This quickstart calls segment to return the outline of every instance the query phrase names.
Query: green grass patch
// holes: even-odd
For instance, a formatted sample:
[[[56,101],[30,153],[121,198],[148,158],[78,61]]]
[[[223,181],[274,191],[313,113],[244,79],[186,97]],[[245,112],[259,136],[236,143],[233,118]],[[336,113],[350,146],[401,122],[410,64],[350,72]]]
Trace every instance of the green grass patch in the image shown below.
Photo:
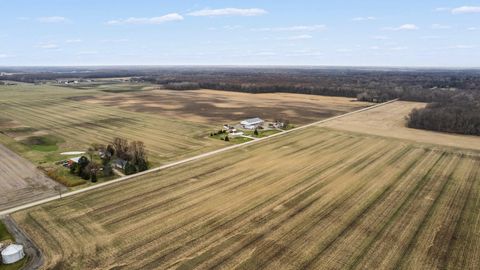
[[[258,130],[258,135],[256,135],[255,136],[254,131],[248,131],[244,132],[245,134],[245,135],[253,137],[260,138],[267,137],[277,133],[282,132],[278,130]]]
[[[58,150],[58,146],[57,144],[62,142],[62,140],[54,136],[50,135],[45,135],[41,136],[32,136],[20,141],[24,144],[28,146],[33,150],[43,152],[52,152]]]
[[[44,171],[47,176],[56,181],[68,187],[74,187],[86,184],[88,181],[83,179],[76,175],[71,174],[68,169],[67,169],[63,167],[54,168],[50,168],[38,167],[43,171]]]
[[[0,270],[18,270],[23,268],[26,264],[28,260],[29,259],[25,256],[23,259],[15,263],[11,264],[0,264]]]
[[[13,240],[13,238],[9,232],[8,231],[6,227],[3,223],[4,222],[0,222],[0,241],[11,240]]]

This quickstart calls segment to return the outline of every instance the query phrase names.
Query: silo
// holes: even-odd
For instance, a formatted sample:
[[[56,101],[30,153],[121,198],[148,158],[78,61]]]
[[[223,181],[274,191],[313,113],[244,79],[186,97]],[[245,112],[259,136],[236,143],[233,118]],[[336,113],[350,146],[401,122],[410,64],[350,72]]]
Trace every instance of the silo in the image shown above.
[[[15,244],[11,244],[1,251],[2,261],[5,264],[11,264],[16,262],[19,261],[24,258],[25,254],[24,253],[23,246],[21,245]]]

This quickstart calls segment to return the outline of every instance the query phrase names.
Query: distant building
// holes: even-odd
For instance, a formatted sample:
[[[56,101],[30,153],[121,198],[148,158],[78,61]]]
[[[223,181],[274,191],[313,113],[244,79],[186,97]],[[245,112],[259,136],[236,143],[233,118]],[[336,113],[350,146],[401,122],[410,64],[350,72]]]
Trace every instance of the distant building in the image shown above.
[[[252,130],[264,124],[264,120],[263,120],[259,118],[250,118],[252,119],[247,119],[240,122],[243,128]]]

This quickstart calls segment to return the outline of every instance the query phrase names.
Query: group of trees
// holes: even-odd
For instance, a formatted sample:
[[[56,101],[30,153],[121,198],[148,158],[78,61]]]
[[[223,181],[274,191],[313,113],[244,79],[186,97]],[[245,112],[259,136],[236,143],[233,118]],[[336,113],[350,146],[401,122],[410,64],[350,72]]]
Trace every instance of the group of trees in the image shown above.
[[[126,162],[124,167],[124,171],[127,175],[143,171],[148,170],[148,161],[147,154],[144,143],[140,141],[133,141],[129,143],[127,139],[118,137],[113,140],[112,147],[117,157],[122,160]]]
[[[407,118],[409,127],[437,131],[473,135],[480,135],[480,96],[477,95],[461,93],[451,98],[451,100],[431,103],[422,109],[414,109]]]
[[[143,142],[139,141],[133,141],[129,143],[127,139],[116,137],[109,145],[94,144],[88,148],[87,153],[89,157],[83,156],[79,159],[78,163],[74,163],[70,168],[70,172],[79,176],[86,180],[91,180],[92,182],[96,182],[98,177],[98,173],[102,171],[103,176],[107,177],[113,175],[112,161],[116,158],[126,162],[124,167],[124,171],[127,175],[147,170],[149,165],[148,164],[147,153]],[[101,164],[94,159],[95,152],[100,154]]]

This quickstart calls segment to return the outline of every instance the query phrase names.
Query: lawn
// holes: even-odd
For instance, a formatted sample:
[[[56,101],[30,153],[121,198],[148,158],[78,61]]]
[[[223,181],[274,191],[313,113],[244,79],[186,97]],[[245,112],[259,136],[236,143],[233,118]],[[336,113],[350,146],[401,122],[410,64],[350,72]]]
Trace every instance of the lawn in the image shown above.
[[[0,220],[0,241],[11,240],[13,240],[13,238],[9,232],[8,231],[5,225]]]

